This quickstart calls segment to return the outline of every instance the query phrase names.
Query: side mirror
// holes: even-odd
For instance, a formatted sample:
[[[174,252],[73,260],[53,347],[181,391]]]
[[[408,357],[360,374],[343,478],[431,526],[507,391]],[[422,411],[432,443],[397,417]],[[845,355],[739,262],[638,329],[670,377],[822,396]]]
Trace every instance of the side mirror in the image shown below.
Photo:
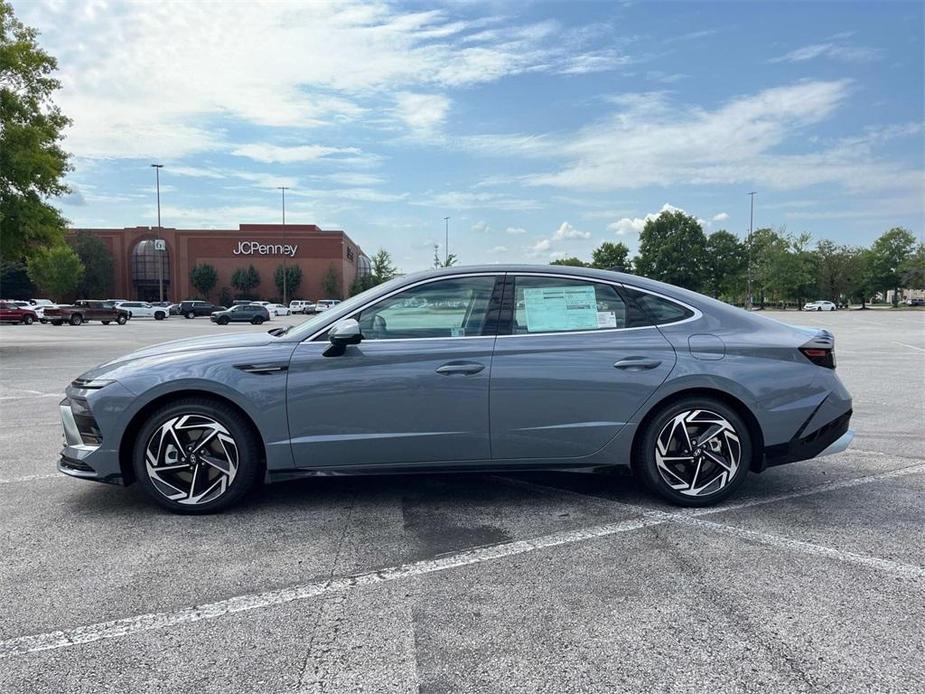
[[[324,352],[324,356],[328,357],[333,356],[340,356],[344,354],[348,345],[352,345],[359,344],[363,339],[359,324],[355,319],[345,319],[340,321],[330,328],[328,335],[331,346]]]

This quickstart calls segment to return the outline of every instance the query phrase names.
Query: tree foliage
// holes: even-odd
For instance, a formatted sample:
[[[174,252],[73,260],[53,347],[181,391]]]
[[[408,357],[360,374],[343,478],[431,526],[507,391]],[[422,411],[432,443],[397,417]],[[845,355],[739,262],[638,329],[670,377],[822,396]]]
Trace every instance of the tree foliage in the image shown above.
[[[601,269],[628,272],[632,272],[632,264],[629,258],[629,248],[622,242],[604,242],[592,252],[592,256],[591,267]]]
[[[252,290],[260,285],[261,279],[259,273],[256,269],[253,264],[245,268],[237,268],[232,275],[231,283],[234,288],[238,290],[239,298],[254,298],[252,295]]]
[[[279,292],[279,296],[286,300],[296,295],[303,278],[303,271],[299,265],[285,265],[287,266],[280,265],[276,267],[274,274],[274,281]],[[285,278],[285,292],[284,289],[284,276]]]
[[[38,47],[36,30],[22,24],[15,16],[11,5],[5,0],[0,0],[0,248],[8,260],[30,255],[35,249],[61,243],[66,223],[60,212],[46,201],[69,191],[62,179],[68,169],[68,157],[60,145],[64,129],[69,121],[51,99],[61,83],[52,76],[57,67],[56,60]]]
[[[323,299],[341,299],[341,286],[340,277],[332,263],[323,276],[321,282],[322,289],[325,295]]]
[[[657,217],[647,221],[640,235],[639,254],[634,263],[637,273],[655,279],[698,291],[706,282],[706,237],[697,219],[679,210],[665,210]]]
[[[903,283],[902,276],[904,267],[914,253],[916,244],[915,236],[906,229],[899,227],[894,227],[875,240],[870,250],[870,279],[875,291],[883,291],[894,290],[893,299],[894,306],[898,301],[898,290]]]
[[[374,280],[375,284],[380,284],[394,278],[398,275],[398,269],[393,263],[390,253],[386,250],[380,248],[374,255],[371,260],[371,275]]]
[[[61,243],[48,248],[36,249],[27,262],[27,269],[29,277],[34,284],[52,300],[63,301],[72,297],[84,274],[84,268],[76,252],[68,245]]]
[[[218,273],[213,265],[206,263],[200,263],[193,267],[190,272],[190,280],[192,285],[200,294],[201,298],[208,299],[209,294],[218,282]]]
[[[733,234],[724,230],[718,230],[707,237],[705,249],[705,261],[706,279],[704,288],[711,296],[732,302],[744,298],[746,287],[746,271],[747,259],[744,244]]]
[[[83,276],[76,289],[78,295],[82,297],[103,297],[111,295],[114,284],[114,260],[111,252],[105,242],[86,231],[78,231],[66,241],[77,254],[85,269]]]
[[[900,268],[900,273],[903,286],[912,289],[925,289],[925,244],[918,244],[914,253],[910,255]]]
[[[0,261],[0,297],[11,299],[27,300],[36,296],[35,288],[28,275],[25,263],[13,261]]]
[[[435,269],[452,267],[458,264],[459,261],[457,255],[450,253],[445,260],[440,258],[439,253],[439,247],[434,244],[434,255],[433,266]]]
[[[560,266],[582,267],[586,267],[589,265],[584,261],[574,256],[572,257],[565,257],[554,260],[549,264]]]

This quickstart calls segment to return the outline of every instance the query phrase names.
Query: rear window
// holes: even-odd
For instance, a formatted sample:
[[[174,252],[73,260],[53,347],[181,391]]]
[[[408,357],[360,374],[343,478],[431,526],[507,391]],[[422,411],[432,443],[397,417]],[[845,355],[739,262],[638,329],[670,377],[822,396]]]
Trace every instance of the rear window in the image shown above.
[[[655,295],[625,287],[627,292],[645,313],[652,322],[658,325],[673,323],[688,319],[694,315],[693,311],[671,300]]]

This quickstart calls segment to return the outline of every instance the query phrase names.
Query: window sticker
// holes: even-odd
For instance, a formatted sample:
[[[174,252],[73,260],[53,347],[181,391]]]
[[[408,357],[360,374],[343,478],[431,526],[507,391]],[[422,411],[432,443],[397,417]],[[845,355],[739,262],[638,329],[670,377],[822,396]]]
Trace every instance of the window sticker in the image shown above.
[[[525,314],[528,332],[568,331],[573,330],[592,330],[598,328],[598,316],[594,286],[553,286],[538,288],[524,288],[523,293]]]
[[[617,328],[616,313],[613,311],[597,311],[597,327],[602,329],[611,328]]]

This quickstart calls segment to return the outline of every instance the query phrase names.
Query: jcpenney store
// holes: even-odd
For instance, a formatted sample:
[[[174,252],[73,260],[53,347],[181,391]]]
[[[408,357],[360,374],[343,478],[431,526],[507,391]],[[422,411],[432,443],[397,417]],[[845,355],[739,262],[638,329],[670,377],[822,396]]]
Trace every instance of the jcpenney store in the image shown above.
[[[341,230],[324,230],[314,225],[243,224],[236,230],[203,230],[145,227],[117,229],[73,229],[90,233],[104,241],[112,252],[115,263],[113,297],[154,301],[159,297],[159,283],[162,277],[165,300],[178,301],[199,295],[190,282],[190,272],[197,264],[208,263],[218,271],[218,280],[210,298],[215,299],[224,286],[234,293],[230,278],[236,269],[254,265],[262,282],[252,292],[267,299],[279,295],[274,280],[275,269],[284,263],[301,267],[303,275],[298,290],[290,299],[345,298],[355,278],[369,272],[370,261],[356,243]],[[328,297],[322,287],[322,280],[332,267],[338,278],[340,296]]]

